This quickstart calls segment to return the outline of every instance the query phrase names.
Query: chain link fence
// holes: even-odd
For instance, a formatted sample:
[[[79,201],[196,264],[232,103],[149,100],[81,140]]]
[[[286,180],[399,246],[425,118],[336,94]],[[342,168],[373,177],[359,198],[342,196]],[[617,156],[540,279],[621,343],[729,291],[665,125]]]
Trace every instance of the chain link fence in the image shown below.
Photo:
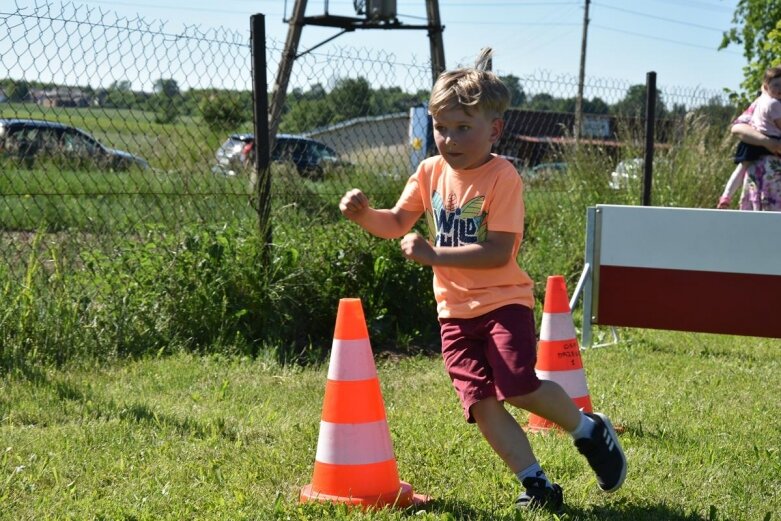
[[[0,85],[0,254],[8,280],[29,274],[31,258],[45,251],[57,251],[57,259],[45,254],[47,268],[56,273],[76,273],[86,268],[96,269],[93,260],[132,243],[142,246],[209,226],[237,223],[258,225],[251,172],[254,159],[253,111],[250,38],[249,33],[193,27],[170,31],[164,22],[119,17],[113,13],[71,4],[39,3],[31,7],[4,8],[0,14],[0,66],[7,76]],[[327,228],[340,219],[337,202],[347,188],[362,187],[380,207],[393,204],[409,174],[423,157],[434,152],[425,109],[431,78],[430,63],[407,63],[385,50],[338,48],[329,52],[306,52],[295,61],[271,165],[273,241],[294,240],[300,229],[320,224]],[[575,140],[572,134],[578,86],[575,76],[536,73],[503,75],[513,94],[514,109],[508,113],[505,134],[496,151],[511,159],[528,182],[527,205],[542,215],[566,205],[584,215],[586,202],[549,178],[565,168]],[[584,86],[583,131],[579,142],[598,151],[605,187],[618,161],[640,154],[645,90],[643,83],[589,78]],[[726,122],[734,112],[722,93],[698,90],[660,89],[657,103],[658,141],[669,148],[682,140],[675,126],[703,106]],[[267,77],[273,79],[284,51],[283,43],[266,40]],[[608,192],[603,202],[630,202],[616,192]]]
[[[221,29],[205,31],[191,27],[174,34],[163,23],[127,18],[73,4],[40,4],[0,14],[0,61],[8,76],[2,83],[0,154],[0,248],[5,266],[12,271],[26,270],[33,250],[55,248],[61,253],[57,268],[67,272],[82,267],[90,255],[114,250],[119,239],[145,241],[153,234],[177,230],[187,225],[253,218],[245,184],[218,178],[212,173],[216,151],[226,134],[208,123],[207,100],[224,97],[242,121],[250,114],[249,49],[244,35]]]

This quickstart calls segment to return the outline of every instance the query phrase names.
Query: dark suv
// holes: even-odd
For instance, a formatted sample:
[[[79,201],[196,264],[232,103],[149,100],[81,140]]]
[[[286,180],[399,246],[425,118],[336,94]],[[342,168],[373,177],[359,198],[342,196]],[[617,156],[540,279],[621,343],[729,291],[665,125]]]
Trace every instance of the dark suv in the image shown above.
[[[323,143],[307,137],[284,134],[278,134],[270,159],[275,162],[289,162],[293,164],[300,175],[315,180],[320,180],[328,168],[345,164],[336,151]],[[231,176],[235,175],[245,169],[251,168],[255,160],[255,140],[253,134],[232,134],[216,152],[217,165],[213,168],[213,172]]]
[[[56,122],[28,119],[0,119],[0,157],[9,157],[31,168],[37,159],[53,159],[65,160],[78,166],[92,166],[114,170],[126,170],[132,167],[147,168],[148,164],[144,159],[124,151],[106,147],[85,131]]]

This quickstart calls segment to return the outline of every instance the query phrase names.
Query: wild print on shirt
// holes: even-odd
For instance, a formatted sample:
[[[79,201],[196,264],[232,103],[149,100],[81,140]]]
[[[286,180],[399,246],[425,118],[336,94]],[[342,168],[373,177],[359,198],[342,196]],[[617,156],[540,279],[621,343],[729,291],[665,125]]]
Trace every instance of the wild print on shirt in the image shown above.
[[[487,230],[485,219],[486,213],[481,211],[485,196],[478,196],[466,202],[462,207],[457,207],[453,193],[445,205],[442,196],[435,190],[432,194],[432,211],[425,212],[429,229],[430,239],[435,246],[451,246],[455,247],[466,244],[483,242],[486,238]]]

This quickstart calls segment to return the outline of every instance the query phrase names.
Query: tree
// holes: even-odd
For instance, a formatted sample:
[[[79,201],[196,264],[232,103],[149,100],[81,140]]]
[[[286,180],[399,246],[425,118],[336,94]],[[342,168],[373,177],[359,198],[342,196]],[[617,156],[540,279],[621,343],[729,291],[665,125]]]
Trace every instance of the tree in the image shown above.
[[[114,90],[122,92],[130,92],[132,84],[129,80],[115,80],[109,85],[108,90]]]
[[[524,104],[527,97],[520,83],[520,79],[513,75],[508,75],[506,76],[500,76],[500,78],[507,87],[510,92],[510,103],[511,107],[518,107]]]
[[[0,82],[0,86],[4,91],[9,101],[14,102],[18,102],[27,101],[30,95],[30,85],[27,81],[21,80],[5,79]]]
[[[282,132],[297,133],[327,125],[332,121],[335,116],[328,101],[324,99],[303,100],[291,105],[290,109],[283,116],[280,122],[279,130]]]
[[[642,84],[637,84],[629,87],[624,99],[615,104],[613,108],[614,113],[624,117],[641,118],[645,116],[646,102],[646,85]],[[655,116],[658,118],[665,116],[667,112],[664,103],[661,93],[657,87],[656,92],[656,99]]]
[[[310,85],[309,91],[304,91],[299,87],[293,89],[287,97],[290,101],[325,99],[327,95],[324,87],[319,83]]]
[[[714,96],[708,100],[706,104],[700,106],[693,110],[694,114],[698,115],[706,119],[710,125],[721,130],[727,127],[737,114],[739,109],[732,105],[725,105],[720,97]]]
[[[104,105],[115,108],[133,108],[137,98],[131,89],[131,82],[127,80],[119,80],[111,83],[105,92]]]
[[[300,88],[294,88],[291,93],[287,96],[279,127],[279,132],[298,133],[326,125],[333,121],[334,115],[327,98],[327,93],[320,83],[310,85],[309,91],[304,91]]]
[[[251,113],[243,103],[241,98],[234,93],[223,91],[203,97],[198,105],[204,121],[210,129],[217,131],[238,127],[242,123],[248,120]]]
[[[153,86],[153,92],[158,95],[161,94],[169,98],[172,98],[180,94],[180,90],[177,81],[173,79],[165,79],[161,78],[156,80]]]
[[[400,87],[381,87],[372,92],[371,101],[369,112],[370,115],[379,115],[402,112],[408,112],[411,107],[419,104],[428,98],[428,96],[421,98],[417,95],[404,92]]]
[[[537,93],[529,100],[527,109],[531,110],[546,111],[556,111],[558,103],[556,99],[551,95],[547,93]]]
[[[723,34],[723,38],[719,49],[723,49],[732,44],[742,45],[747,64],[743,69],[744,79],[740,85],[743,89],[742,93],[731,92],[730,95],[734,102],[739,99],[742,103],[747,103],[756,96],[761,85],[764,73],[767,68],[781,64],[781,0],[739,0],[732,18],[733,27]]]
[[[609,105],[605,101],[598,97],[595,97],[590,100],[584,98],[583,105],[583,109],[584,113],[591,114],[609,114]]]
[[[148,109],[155,112],[155,122],[161,124],[174,123],[181,112],[177,102],[177,98],[181,98],[178,83],[172,79],[161,79],[155,81],[153,88],[154,94],[148,101]]]
[[[332,90],[327,97],[331,109],[334,115],[333,123],[368,115],[369,111],[372,90],[367,80],[363,78],[344,78],[338,80]]]

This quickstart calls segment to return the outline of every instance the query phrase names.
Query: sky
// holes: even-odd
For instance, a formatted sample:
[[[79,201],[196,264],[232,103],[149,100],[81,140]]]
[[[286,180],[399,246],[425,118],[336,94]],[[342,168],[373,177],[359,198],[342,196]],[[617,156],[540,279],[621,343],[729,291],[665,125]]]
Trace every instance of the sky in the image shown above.
[[[645,83],[647,72],[657,73],[657,85],[687,90],[719,91],[739,88],[745,63],[741,48],[734,45],[719,51],[722,33],[730,28],[737,0],[590,0],[585,69],[587,81],[616,79],[631,84]],[[526,75],[541,72],[577,78],[579,72],[585,1],[549,0],[439,0],[447,68],[471,64],[481,48],[489,46],[494,49],[494,70],[500,74]],[[262,12],[266,17],[266,37],[283,45],[288,31],[287,17],[291,15],[294,0],[108,0],[73,0],[73,4],[87,6],[129,17],[140,16],[147,20],[165,21],[166,32],[175,32],[186,25],[204,29],[221,28],[249,34],[249,17]],[[415,56],[415,63],[422,63],[429,58],[429,41],[425,30],[359,30],[339,37],[319,48],[326,53],[329,47],[349,47],[390,50],[400,62]],[[308,0],[306,16],[325,14],[356,16],[352,0]],[[425,0],[397,0],[398,19],[405,25],[426,24]],[[299,51],[310,48],[335,35],[338,29],[304,26]],[[24,0],[15,0],[17,5],[35,5]]]

